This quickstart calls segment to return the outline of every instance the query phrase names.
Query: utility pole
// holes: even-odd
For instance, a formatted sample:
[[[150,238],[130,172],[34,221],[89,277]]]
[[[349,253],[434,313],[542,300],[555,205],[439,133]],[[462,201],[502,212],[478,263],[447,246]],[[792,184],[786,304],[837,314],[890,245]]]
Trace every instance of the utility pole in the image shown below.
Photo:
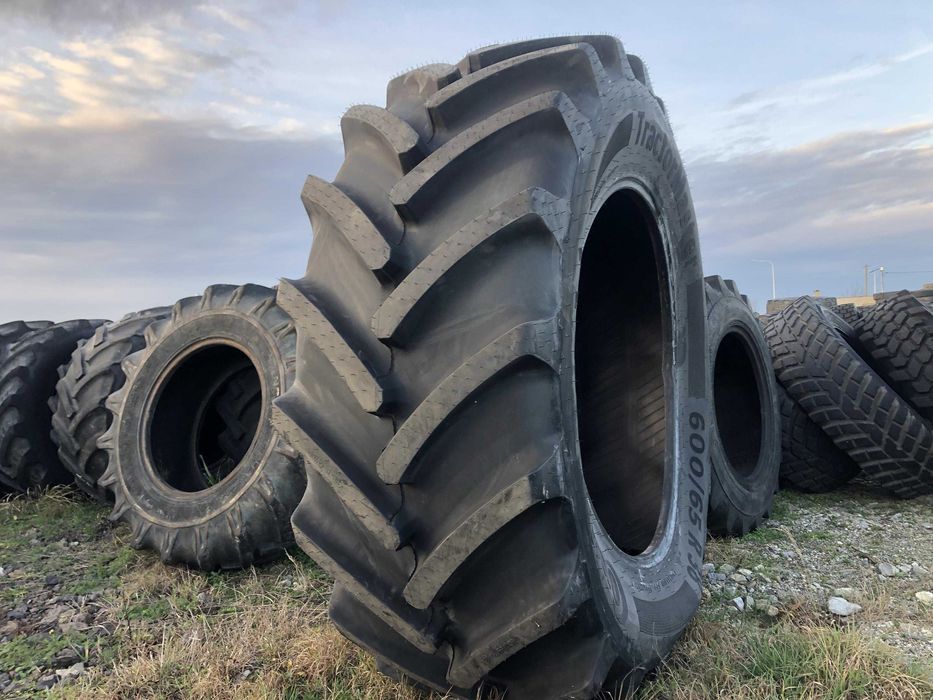
[[[769,264],[771,269],[771,284],[772,290],[771,299],[776,299],[776,287],[775,268],[773,263],[771,260],[761,259],[754,259],[751,261],[755,262]]]
[[[869,266],[866,264],[864,267],[864,296],[868,296],[869,292],[868,291],[869,269]]]

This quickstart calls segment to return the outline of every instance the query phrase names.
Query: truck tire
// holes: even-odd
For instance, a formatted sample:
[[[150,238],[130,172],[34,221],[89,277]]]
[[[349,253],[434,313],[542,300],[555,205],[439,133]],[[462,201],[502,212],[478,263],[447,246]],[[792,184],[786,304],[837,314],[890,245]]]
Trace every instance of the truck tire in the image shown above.
[[[781,453],[781,429],[777,390],[768,346],[756,316],[732,280],[724,280],[719,276],[706,277],[707,350],[715,420],[710,436],[711,480],[707,528],[715,535],[741,537],[757,527],[769,513],[778,483]]]
[[[863,317],[862,311],[852,303],[835,305],[832,309],[834,313],[855,329],[858,330]]]
[[[113,416],[104,404],[108,396],[124,385],[125,377],[121,364],[124,358],[145,346],[144,331],[153,321],[166,317],[171,310],[167,306],[125,315],[119,321],[98,327],[93,336],[78,345],[67,364],[59,368],[59,379],[49,403],[52,414],[51,438],[57,447],[60,461],[75,478],[75,484],[86,494],[101,503],[107,503],[112,497],[109,491],[98,483],[108,464],[107,452],[98,447],[97,440],[110,426]]]
[[[275,290],[255,285],[212,285],[200,297],[184,298],[175,304],[169,317],[152,322],[144,331],[145,346],[122,361],[126,383],[105,401],[114,421],[97,443],[107,453],[108,467],[98,483],[112,490],[114,499],[113,520],[124,520],[132,527],[134,547],[155,549],[165,563],[180,563],[206,570],[239,568],[277,557],[292,541],[289,518],[304,488],[304,473],[299,456],[275,434],[268,419],[272,400],[291,383],[294,371],[295,331],[290,318],[275,304]],[[237,462],[223,451],[217,438],[226,428],[217,404],[231,378],[248,369],[264,395],[262,413],[245,455]]]
[[[778,379],[790,395],[822,430],[859,465],[865,474],[885,489],[901,497],[913,497],[933,492],[933,433],[923,420],[871,367],[852,327],[830,311],[820,306],[808,297],[801,297],[768,321],[765,329]]]
[[[0,364],[4,361],[12,344],[28,333],[36,330],[40,330],[52,325],[52,321],[13,321],[0,324]]]
[[[780,472],[780,482],[784,486],[811,493],[823,493],[832,491],[845,485],[860,473],[859,466],[845,453],[841,450],[788,394],[778,382],[778,390],[782,430],[782,458]]]
[[[52,415],[47,403],[55,388],[58,367],[67,362],[78,342],[90,336],[105,321],[71,320],[27,332],[9,347],[8,355],[0,366],[0,486],[15,492],[70,482],[73,478],[60,462],[50,435]]]
[[[858,328],[860,341],[871,356],[873,366],[928,424],[933,427],[933,310],[906,290],[877,304],[866,312]]]
[[[274,422],[306,459],[309,486],[292,519],[297,541],[337,581],[329,614],[343,634],[374,653],[381,665],[430,687],[467,694],[495,685],[513,698],[590,697],[608,679],[626,676],[633,683],[666,654],[692,617],[700,599],[709,479],[707,446],[710,415],[706,373],[703,280],[693,208],[685,175],[661,104],[650,91],[642,64],[610,36],[546,38],[479,49],[455,65],[433,64],[407,73],[389,82],[386,109],[357,105],[342,118],[346,158],[333,184],[310,176],[301,195],[315,230],[306,277],[280,283],[278,301],[294,317],[298,333],[298,370],[294,386],[275,402]]]

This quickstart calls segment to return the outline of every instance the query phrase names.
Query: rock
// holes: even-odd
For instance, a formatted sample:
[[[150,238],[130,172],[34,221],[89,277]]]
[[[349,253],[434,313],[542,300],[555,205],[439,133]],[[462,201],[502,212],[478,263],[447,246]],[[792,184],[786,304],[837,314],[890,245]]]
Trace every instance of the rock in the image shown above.
[[[841,597],[834,596],[829,598],[828,603],[828,610],[833,614],[844,617],[849,616],[861,611],[862,607],[858,604],[852,603]]]
[[[57,668],[67,668],[83,660],[81,656],[70,647],[62,650],[57,653],[54,658],[53,665]]]
[[[85,674],[85,666],[83,662],[78,662],[66,668],[57,670],[56,673],[62,681],[71,680]]]
[[[38,689],[45,690],[50,688],[58,682],[59,678],[56,674],[48,674],[40,677],[37,682],[36,685]]]
[[[723,582],[727,580],[726,574],[716,573],[712,573],[708,575],[709,580],[713,582]]]
[[[855,523],[854,528],[861,530],[865,530],[870,529],[871,525],[867,521],[863,519],[858,519]]]
[[[773,605],[769,605],[766,610],[766,615],[769,617],[774,618],[778,616],[780,612],[778,608]]]
[[[889,577],[895,576],[897,573],[897,568],[893,565],[886,562],[882,562],[877,565],[877,570],[882,576]]]
[[[742,574],[737,573],[733,574],[729,577],[735,583],[743,585],[747,583],[748,579]]]
[[[64,617],[67,621],[72,616],[74,612],[70,605],[63,604],[56,604],[46,610],[39,624],[54,624],[58,622]]]
[[[919,591],[915,593],[915,597],[920,604],[927,606],[933,605],[933,592],[927,591]]]
[[[750,579],[754,576],[754,573],[750,570],[746,568],[738,568],[737,573],[742,575]]]
[[[927,569],[915,562],[911,566],[911,575],[915,577],[921,577],[929,573]]]
[[[11,620],[21,620],[27,618],[27,611],[20,609],[15,609],[7,612],[7,618]]]
[[[751,596],[749,595],[745,597],[745,605],[746,609],[751,610],[755,609],[756,605],[756,600]]]
[[[197,601],[200,607],[204,607],[210,605],[211,598],[208,592],[202,591],[197,594]]]
[[[17,634],[19,630],[19,623],[15,620],[10,620],[3,625],[0,629],[0,636],[12,636]]]
[[[708,576],[715,571],[715,564],[711,563],[704,563],[701,568],[701,572],[703,576]]]
[[[836,588],[833,593],[834,596],[847,599],[855,599],[859,597],[859,593],[855,589],[848,587],[843,587],[839,588]]]
[[[45,586],[49,587],[53,587],[58,585],[62,582],[59,576],[52,574],[45,576]]]
[[[745,608],[745,603],[742,597],[740,596],[731,600],[731,603],[735,606],[738,611],[743,612]]]
[[[735,572],[736,568],[732,565],[728,564],[724,564],[719,567],[719,573],[723,574],[727,576]]]

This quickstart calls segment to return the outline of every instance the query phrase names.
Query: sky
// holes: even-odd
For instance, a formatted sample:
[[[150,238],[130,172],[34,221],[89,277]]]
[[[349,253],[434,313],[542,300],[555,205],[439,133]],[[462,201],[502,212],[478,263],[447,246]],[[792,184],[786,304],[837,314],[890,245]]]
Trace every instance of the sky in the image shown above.
[[[495,42],[558,34],[609,33],[647,62],[656,92],[665,99],[694,195],[706,273],[733,278],[761,310],[772,291],[768,261],[775,265],[778,297],[821,291],[827,296],[860,293],[865,265],[886,267],[885,288],[914,288],[933,280],[933,4],[928,0],[889,2],[695,2],[575,0],[571,2],[365,2],[361,0],[250,0],[201,3],[181,0],[0,0],[0,319],[111,318],[201,292],[209,283],[263,283],[303,275],[312,233],[298,195],[307,174],[332,178],[341,163],[340,116],[354,104],[384,105],[387,80],[410,68],[436,61],[455,63],[469,50]]]

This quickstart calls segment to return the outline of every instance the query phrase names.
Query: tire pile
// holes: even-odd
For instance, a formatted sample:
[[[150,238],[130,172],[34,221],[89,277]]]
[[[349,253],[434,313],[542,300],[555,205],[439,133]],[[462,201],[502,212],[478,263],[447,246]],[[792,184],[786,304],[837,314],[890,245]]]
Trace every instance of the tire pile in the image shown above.
[[[214,571],[266,562],[297,541],[335,580],[329,615],[343,634],[374,654],[384,673],[466,697],[589,698],[605,687],[633,687],[664,658],[697,610],[707,529],[715,536],[743,536],[767,519],[778,484],[824,492],[862,474],[903,498],[933,491],[933,311],[905,292],[869,309],[827,309],[804,297],[774,317],[757,317],[732,280],[703,276],[692,200],[662,99],[656,96],[644,64],[612,37],[576,35],[479,48],[455,64],[430,64],[396,77],[388,85],[386,107],[355,106],[341,119],[346,158],[333,183],[309,176],[301,195],[315,231],[306,274],[277,287],[217,285],[171,306],[130,314],[119,320],[0,324],[0,483],[13,492],[70,481],[130,526],[136,546],[155,549],[165,561]]]

